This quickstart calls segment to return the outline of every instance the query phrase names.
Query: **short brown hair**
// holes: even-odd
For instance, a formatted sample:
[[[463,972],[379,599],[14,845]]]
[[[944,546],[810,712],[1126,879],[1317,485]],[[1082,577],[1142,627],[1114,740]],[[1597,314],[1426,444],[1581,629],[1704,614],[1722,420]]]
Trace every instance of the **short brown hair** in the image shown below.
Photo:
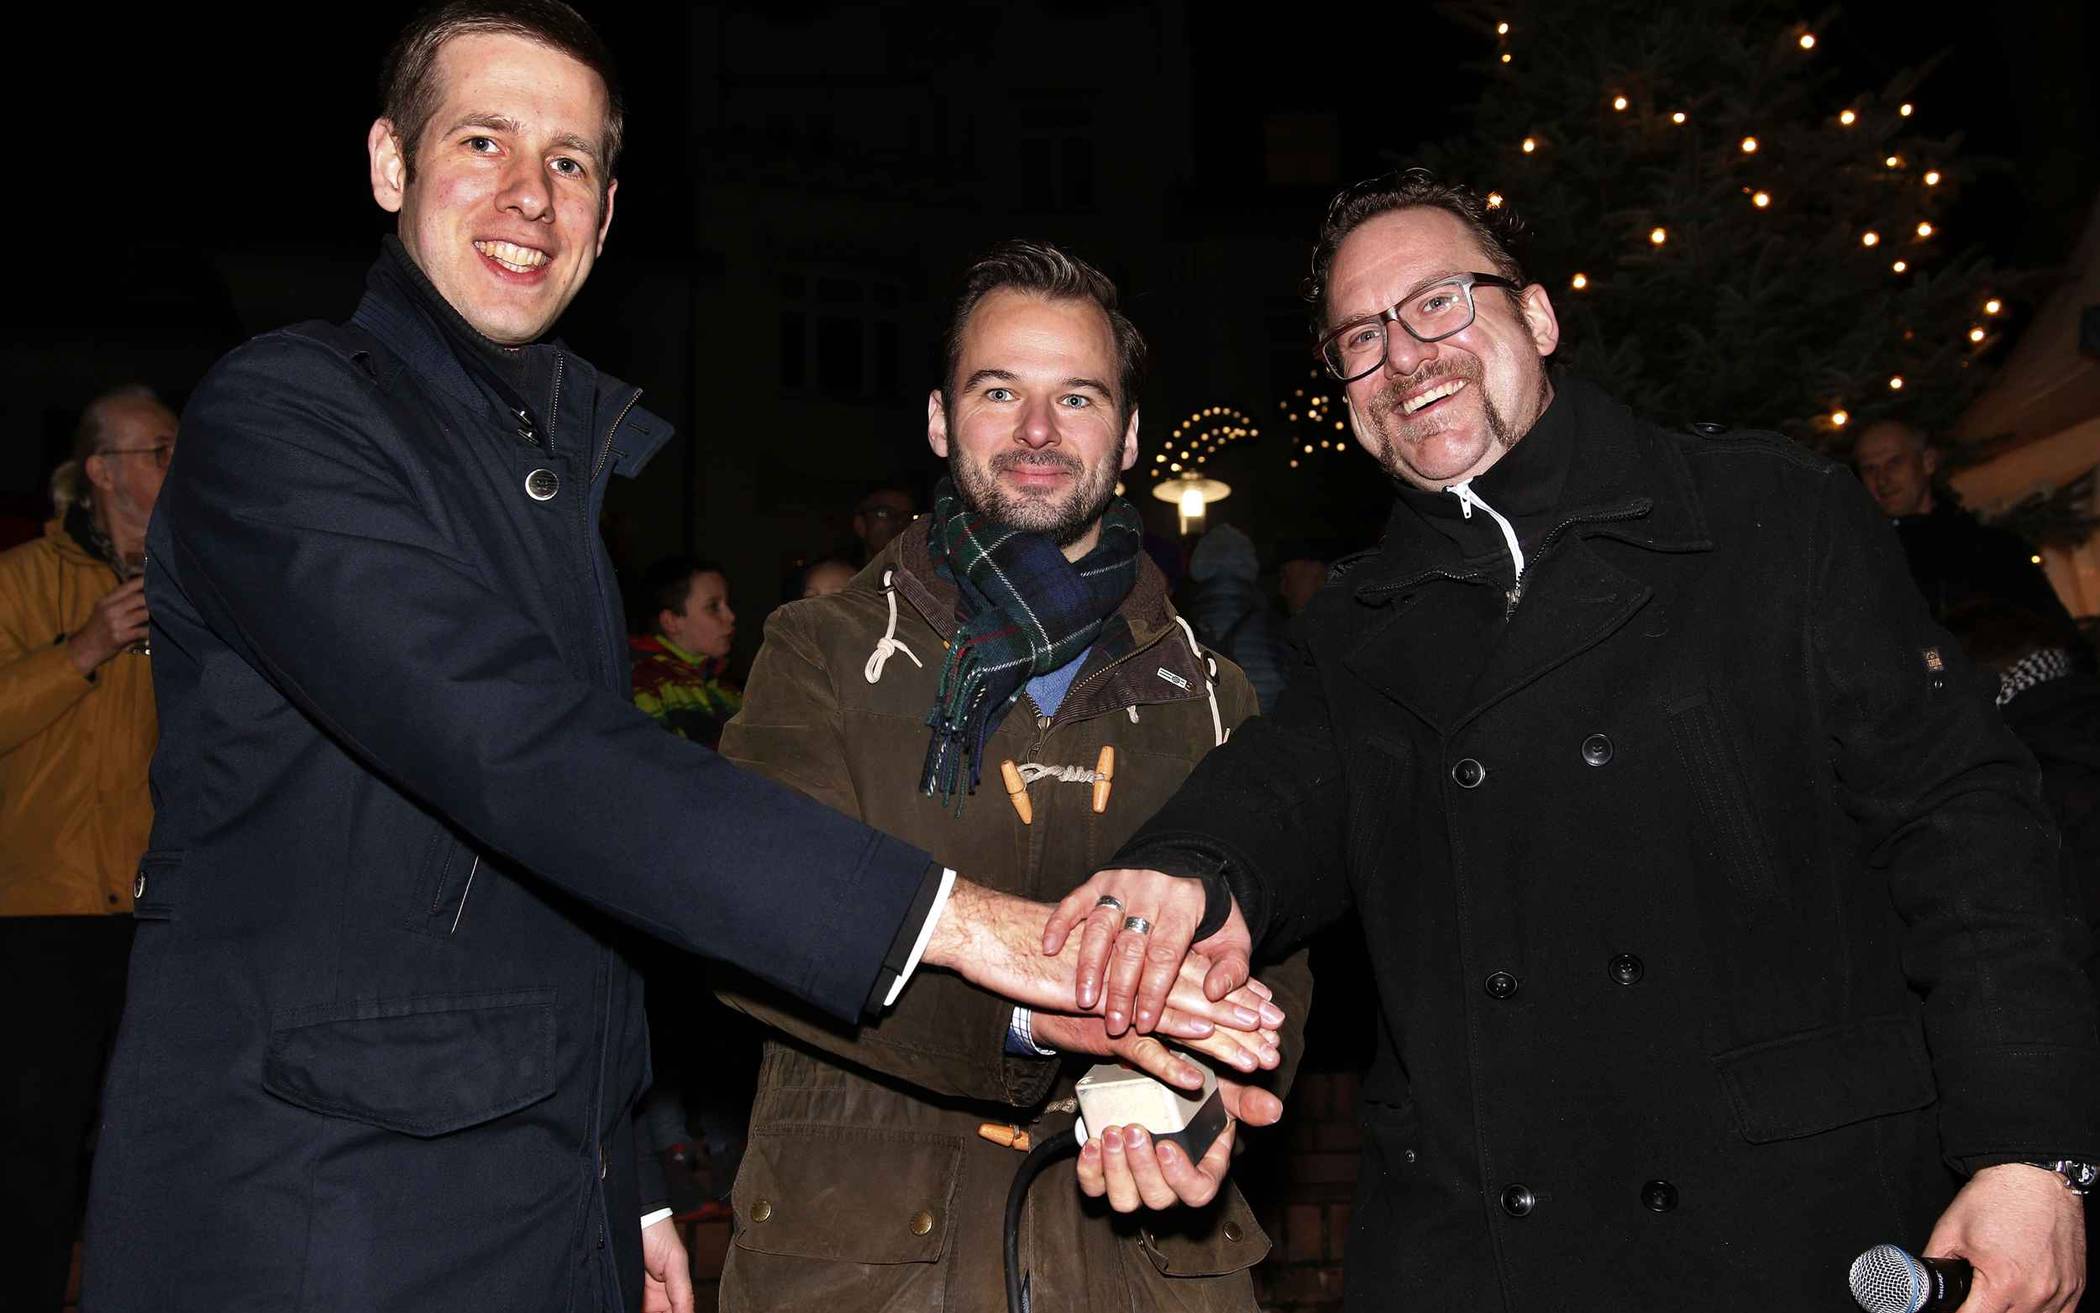
[[[608,96],[600,186],[611,182],[624,136],[624,101],[611,53],[597,33],[578,12],[560,0],[449,0],[424,9],[399,33],[384,59],[380,84],[381,115],[393,124],[408,172],[412,177],[418,144],[441,100],[435,70],[439,51],[446,42],[465,35],[508,34],[536,42],[574,58],[599,76]]]
[[[1118,410],[1125,420],[1136,406],[1136,395],[1142,383],[1148,347],[1138,329],[1119,309],[1115,283],[1096,267],[1048,242],[1015,239],[1000,243],[971,264],[953,310],[945,339],[945,364],[942,389],[944,407],[953,410],[955,375],[961,361],[963,335],[970,317],[980,302],[994,291],[1011,288],[1053,299],[1084,299],[1093,301],[1110,321],[1118,357]]]
[[[1441,181],[1425,168],[1412,168],[1365,180],[1342,190],[1330,202],[1312,258],[1310,275],[1305,285],[1305,295],[1311,307],[1312,329],[1315,338],[1327,332],[1325,317],[1331,267],[1340,244],[1358,227],[1379,215],[1408,208],[1439,208],[1460,220],[1480,241],[1496,274],[1523,286],[1528,280],[1510,247],[1523,235],[1523,225],[1504,203],[1491,206],[1465,185]]]

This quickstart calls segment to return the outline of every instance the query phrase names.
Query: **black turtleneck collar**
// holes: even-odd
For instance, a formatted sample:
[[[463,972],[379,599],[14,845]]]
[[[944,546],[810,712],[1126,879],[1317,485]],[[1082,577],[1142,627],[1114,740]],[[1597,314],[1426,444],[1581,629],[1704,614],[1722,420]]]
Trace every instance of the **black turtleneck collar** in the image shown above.
[[[1579,424],[1576,388],[1559,387],[1538,419],[1491,468],[1471,481],[1473,494],[1514,523],[1520,542],[1530,545],[1551,528],[1551,516],[1560,503],[1574,457]],[[1399,514],[1411,510],[1442,535],[1456,543],[1468,558],[1507,554],[1500,531],[1490,518],[1477,512],[1468,519],[1458,497],[1447,490],[1424,490],[1405,483],[1398,485]]]
[[[499,393],[507,393],[506,402],[515,409],[520,401],[536,419],[544,419],[551,407],[555,360],[560,348],[545,341],[517,347],[498,344],[473,327],[440,293],[393,233],[384,236],[381,257],[374,269],[374,278],[427,315],[438,326],[463,366],[497,385]]]

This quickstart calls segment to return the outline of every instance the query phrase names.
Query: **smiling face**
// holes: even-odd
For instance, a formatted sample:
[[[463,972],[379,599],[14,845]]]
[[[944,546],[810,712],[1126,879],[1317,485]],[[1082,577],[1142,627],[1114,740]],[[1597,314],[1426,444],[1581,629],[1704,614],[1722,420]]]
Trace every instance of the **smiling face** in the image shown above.
[[[399,216],[397,233],[410,256],[450,305],[484,336],[512,346],[541,338],[581,288],[603,246],[617,186],[601,176],[608,101],[601,78],[584,64],[548,46],[510,34],[469,34],[450,39],[437,52],[435,73],[443,94],[416,151],[413,177],[389,120],[375,122],[368,139],[374,199]]]
[[[1109,317],[1092,299],[1044,297],[1004,287],[987,294],[969,314],[948,401],[938,389],[929,396],[929,443],[936,455],[946,458],[965,505],[1000,522],[1050,537],[1075,561],[1098,540],[1098,520],[1113,496],[1117,473],[1136,462],[1138,417],[1127,399],[1116,396],[1118,351]]]
[[[1474,288],[1476,316],[1469,328],[1434,344],[1418,343],[1396,324],[1388,327],[1388,351],[1381,367],[1344,387],[1352,426],[1359,443],[1395,478],[1424,489],[1440,489],[1483,473],[1527,432],[1552,398],[1543,360],[1557,347],[1558,325],[1544,289],[1533,284],[1514,301],[1502,289]],[[1377,215],[1352,230],[1336,251],[1329,276],[1326,321],[1330,327],[1375,314],[1440,279],[1467,272],[1492,272],[1494,267],[1479,239],[1454,215],[1433,207],[1412,207]]]
[[[1897,421],[1885,421],[1869,427],[1857,440],[1854,457],[1859,476],[1886,515],[1898,517],[1931,513],[1935,505],[1931,482],[1938,469],[1937,457],[1922,433]]]

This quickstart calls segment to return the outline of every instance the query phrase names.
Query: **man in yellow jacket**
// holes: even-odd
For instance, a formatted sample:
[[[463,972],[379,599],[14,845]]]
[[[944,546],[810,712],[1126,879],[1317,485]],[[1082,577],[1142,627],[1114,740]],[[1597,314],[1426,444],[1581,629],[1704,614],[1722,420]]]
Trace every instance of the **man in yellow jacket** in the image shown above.
[[[146,846],[152,817],[147,774],[157,735],[142,579],[144,534],[176,438],[177,416],[147,389],[131,386],[99,396],[83,412],[72,457],[52,478],[56,515],[41,538],[0,555],[0,1000],[0,1049],[15,1074],[0,1083],[0,1307],[60,1309],[82,1203],[86,1134],[95,1113],[102,1066],[121,1012],[131,938],[134,868]]]

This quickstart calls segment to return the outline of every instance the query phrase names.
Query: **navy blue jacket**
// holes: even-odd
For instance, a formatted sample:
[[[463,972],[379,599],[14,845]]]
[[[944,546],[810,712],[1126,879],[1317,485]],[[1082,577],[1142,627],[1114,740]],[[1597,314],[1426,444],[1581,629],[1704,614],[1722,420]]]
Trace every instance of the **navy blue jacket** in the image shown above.
[[[158,819],[141,869],[131,993],[110,1075],[94,1184],[84,1308],[96,1310],[551,1310],[631,1308],[639,1302],[639,1187],[630,1110],[649,1078],[641,986],[622,950],[634,928],[739,966],[844,1019],[856,1018],[923,883],[929,858],[662,731],[632,705],[616,587],[596,529],[606,481],[636,471],[670,434],[627,387],[557,347],[545,409],[521,423],[446,333],[443,303],[419,298],[390,253],[348,327],[309,324],[258,337],[220,362],[197,390],[148,540],[161,738],[153,770]]]

